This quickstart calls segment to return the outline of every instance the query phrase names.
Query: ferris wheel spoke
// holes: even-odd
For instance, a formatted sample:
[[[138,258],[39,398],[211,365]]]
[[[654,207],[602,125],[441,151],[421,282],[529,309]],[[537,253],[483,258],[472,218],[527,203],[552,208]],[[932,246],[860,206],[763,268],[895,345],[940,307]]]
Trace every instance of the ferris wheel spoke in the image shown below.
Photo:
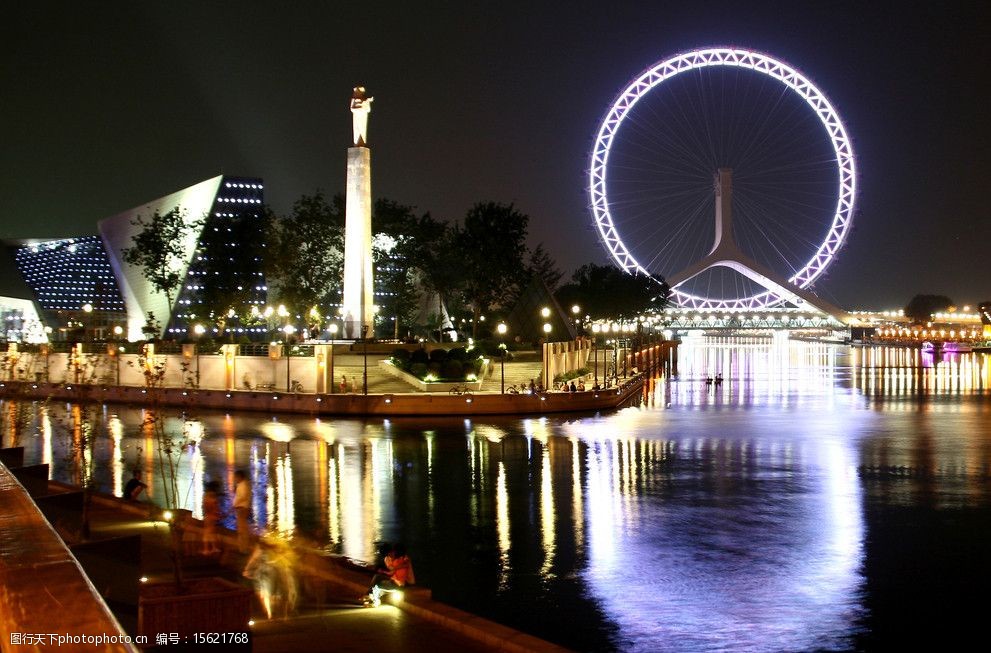
[[[633,138],[631,133],[628,139],[631,147],[641,149],[656,157],[658,154],[667,155],[672,159],[679,159],[684,163],[690,163],[693,169],[702,172],[709,170],[712,166],[704,157],[700,156],[698,148],[684,139],[676,137],[676,133],[661,132],[661,136],[656,135],[660,132],[652,125],[640,120],[631,120],[637,134],[640,138]]]

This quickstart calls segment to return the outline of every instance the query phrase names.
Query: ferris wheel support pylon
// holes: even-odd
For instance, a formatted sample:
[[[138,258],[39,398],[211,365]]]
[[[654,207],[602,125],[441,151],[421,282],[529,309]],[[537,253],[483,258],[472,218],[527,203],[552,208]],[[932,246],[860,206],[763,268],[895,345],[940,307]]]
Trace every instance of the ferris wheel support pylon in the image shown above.
[[[750,279],[783,301],[798,306],[805,305],[832,316],[839,321],[847,323],[850,317],[848,313],[791,282],[775,272],[761,265],[744,254],[734,240],[732,226],[732,170],[723,167],[716,173],[715,188],[715,235],[713,247],[708,255],[667,279],[676,300],[680,298],[687,299],[684,303],[691,307],[692,300],[691,296],[684,296],[677,290],[678,286],[707,270],[716,267],[728,268]],[[739,308],[761,308],[756,304],[752,306],[742,306]]]

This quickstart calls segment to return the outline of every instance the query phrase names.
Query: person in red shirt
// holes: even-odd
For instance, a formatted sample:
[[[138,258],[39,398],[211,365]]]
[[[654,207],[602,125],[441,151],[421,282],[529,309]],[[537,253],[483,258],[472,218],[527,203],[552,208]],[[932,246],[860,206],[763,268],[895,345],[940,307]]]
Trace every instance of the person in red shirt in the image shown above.
[[[363,604],[378,606],[381,602],[380,598],[383,593],[395,591],[415,582],[411,560],[407,554],[403,545],[397,543],[384,558],[385,568],[377,571],[373,578],[367,594],[363,599]]]

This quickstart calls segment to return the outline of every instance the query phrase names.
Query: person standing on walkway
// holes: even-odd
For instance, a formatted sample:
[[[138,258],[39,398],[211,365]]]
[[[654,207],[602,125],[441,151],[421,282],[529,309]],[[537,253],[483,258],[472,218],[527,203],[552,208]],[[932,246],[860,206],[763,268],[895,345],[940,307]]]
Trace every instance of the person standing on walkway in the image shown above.
[[[220,499],[220,487],[218,481],[211,481],[206,484],[203,500],[203,532],[201,554],[207,556],[222,553],[218,543],[217,530],[217,524],[221,516]]]
[[[237,470],[234,475],[235,485],[235,493],[232,506],[236,516],[239,551],[244,554],[250,553],[252,549],[251,542],[250,516],[252,499],[252,492],[250,484],[243,470]]]

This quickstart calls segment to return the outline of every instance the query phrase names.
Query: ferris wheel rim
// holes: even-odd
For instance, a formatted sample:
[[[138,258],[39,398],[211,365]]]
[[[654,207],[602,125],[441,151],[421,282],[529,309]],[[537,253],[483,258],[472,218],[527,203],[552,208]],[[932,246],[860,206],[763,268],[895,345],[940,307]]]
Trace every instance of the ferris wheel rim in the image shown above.
[[[665,59],[648,68],[630,82],[611,104],[598,129],[590,159],[588,190],[593,216],[602,242],[616,263],[627,273],[643,273],[657,279],[638,262],[623,242],[611,215],[606,187],[609,155],[613,140],[627,115],[642,97],[664,82],[684,72],[715,66],[739,67],[755,71],[778,81],[802,98],[813,111],[826,131],[836,156],[838,179],[836,206],[828,232],[809,260],[787,280],[803,289],[809,287],[828,267],[846,240],[853,220],[857,181],[853,149],[844,124],[828,99],[811,81],[787,63],[758,51],[726,47],[712,47],[684,52]],[[775,293],[768,291],[745,297],[729,299],[714,299],[672,289],[671,297],[677,305],[695,308],[720,310],[724,309],[761,308],[781,303],[782,299]]]

